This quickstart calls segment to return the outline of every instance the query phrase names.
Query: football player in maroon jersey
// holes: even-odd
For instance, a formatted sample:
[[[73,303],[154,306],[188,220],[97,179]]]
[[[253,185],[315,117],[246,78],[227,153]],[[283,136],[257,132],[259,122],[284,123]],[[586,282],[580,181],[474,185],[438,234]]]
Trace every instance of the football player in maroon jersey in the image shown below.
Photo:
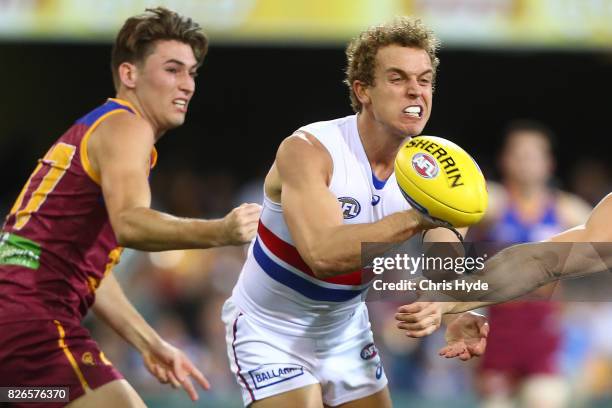
[[[118,262],[123,246],[148,251],[212,247],[247,243],[255,234],[260,209],[257,204],[243,204],[219,220],[184,219],[150,209],[151,194],[147,176],[157,157],[154,145],[166,131],[182,124],[195,89],[194,77],[206,54],[208,42],[198,24],[167,9],[157,8],[127,20],[118,35],[112,54],[112,72],[117,95],[76,121],[51,147],[38,164],[7,217],[0,236],[0,386],[69,386],[70,406],[142,407],[144,403],[133,389],[113,367],[80,323],[89,308],[126,340],[141,352],[146,366],[161,382],[183,387],[193,400],[198,398],[190,377],[206,389],[209,383],[183,353],[160,338],[127,300],[112,273],[112,268]]]

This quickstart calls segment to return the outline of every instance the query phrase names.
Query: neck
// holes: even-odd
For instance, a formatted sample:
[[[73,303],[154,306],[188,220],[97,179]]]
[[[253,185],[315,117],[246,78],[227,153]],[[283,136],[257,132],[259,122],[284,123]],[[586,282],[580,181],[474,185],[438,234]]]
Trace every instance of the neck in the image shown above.
[[[526,184],[509,181],[505,183],[508,190],[515,197],[519,199],[528,200],[538,200],[544,196],[549,195],[549,190],[547,186],[542,184]]]
[[[165,130],[158,126],[150,114],[147,113],[139,99],[133,92],[128,91],[124,90],[120,90],[116,95],[115,98],[128,102],[135,111],[137,115],[145,120],[153,129],[155,137],[155,141],[158,141],[162,137],[165,132]]]
[[[385,180],[392,174],[394,166],[394,160],[401,145],[406,139],[390,133],[389,130],[384,127],[374,119],[373,115],[365,110],[357,115],[357,126],[360,139],[372,170],[378,179]]]

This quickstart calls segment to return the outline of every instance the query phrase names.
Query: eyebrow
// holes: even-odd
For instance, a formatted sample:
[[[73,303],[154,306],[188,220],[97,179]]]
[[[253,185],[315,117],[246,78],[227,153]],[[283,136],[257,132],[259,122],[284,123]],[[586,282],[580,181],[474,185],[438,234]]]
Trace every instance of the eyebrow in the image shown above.
[[[174,63],[179,65],[181,66],[185,66],[187,65],[183,62],[179,60],[172,58],[165,61],[164,64],[170,63]],[[195,69],[199,68],[199,64],[195,63],[190,69]]]
[[[385,70],[385,73],[397,73],[402,75],[405,76],[407,75],[406,71],[396,67],[392,67]],[[434,73],[432,69],[428,69],[419,74],[418,72],[417,76],[423,76],[429,74],[433,74]]]

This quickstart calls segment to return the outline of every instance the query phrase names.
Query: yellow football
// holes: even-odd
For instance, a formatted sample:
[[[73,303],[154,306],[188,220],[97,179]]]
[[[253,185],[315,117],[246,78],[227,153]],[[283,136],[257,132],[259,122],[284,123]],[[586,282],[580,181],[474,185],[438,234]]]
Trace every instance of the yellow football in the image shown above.
[[[405,197],[413,207],[432,217],[446,221],[456,227],[463,227],[475,224],[481,220],[487,208],[488,198],[484,176],[474,159],[460,147],[451,141],[439,137],[429,136],[419,136],[411,139],[400,148],[395,160],[395,172],[397,181],[402,192]]]

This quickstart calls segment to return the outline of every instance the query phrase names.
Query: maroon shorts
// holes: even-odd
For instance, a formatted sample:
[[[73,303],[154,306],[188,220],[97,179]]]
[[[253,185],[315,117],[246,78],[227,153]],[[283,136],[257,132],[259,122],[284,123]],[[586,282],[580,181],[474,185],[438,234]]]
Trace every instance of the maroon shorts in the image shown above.
[[[29,321],[0,324],[0,386],[55,386],[68,387],[70,401],[82,396],[86,389],[90,390],[123,377],[106,358],[95,342],[91,338],[90,333],[78,323],[68,321],[50,320]],[[54,408],[63,406],[68,403],[31,403],[13,406]]]
[[[481,370],[486,371],[494,371],[504,373],[518,380],[531,376],[541,374],[558,374],[558,360],[561,343],[561,330],[559,324],[558,306],[545,302],[515,302],[493,306],[490,310],[489,322],[492,328],[487,340],[487,349],[481,361]]]

